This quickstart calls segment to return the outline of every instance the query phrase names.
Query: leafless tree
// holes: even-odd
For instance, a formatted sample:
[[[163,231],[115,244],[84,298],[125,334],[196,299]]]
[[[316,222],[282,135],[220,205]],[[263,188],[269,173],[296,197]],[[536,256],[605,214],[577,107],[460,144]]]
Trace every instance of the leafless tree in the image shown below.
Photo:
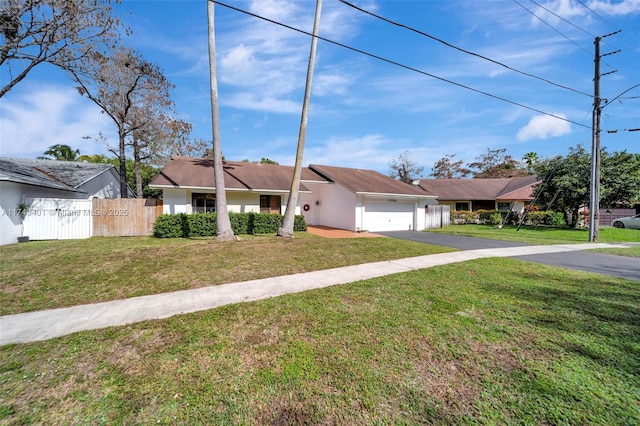
[[[113,152],[119,157],[120,171],[120,184],[123,197],[127,193],[126,170],[126,150],[128,145],[135,146],[146,126],[150,126],[164,110],[171,107],[172,103],[169,96],[170,84],[157,66],[143,59],[134,51],[128,48],[120,47],[108,55],[94,51],[84,60],[81,68],[69,70],[76,84],[80,94],[86,96],[101,108],[102,112],[111,118],[116,125],[118,134],[118,148]],[[134,139],[134,132],[138,137]]]
[[[411,159],[408,151],[406,151],[397,158],[389,162],[390,176],[405,183],[411,184],[414,180],[419,178],[424,169],[424,167],[418,165]]]
[[[530,175],[529,171],[510,155],[506,153],[506,148],[496,149],[491,149],[487,148],[485,152],[477,157],[475,162],[466,164],[470,168],[474,178],[507,178],[525,176]]]
[[[471,171],[463,166],[464,162],[463,160],[454,161],[455,154],[448,154],[446,155],[435,163],[432,169],[431,177],[438,179],[451,179],[468,177],[471,173]]]
[[[75,69],[81,61],[93,52],[107,46],[112,46],[118,38],[120,22],[112,16],[111,0],[2,0],[0,14],[0,65],[3,74],[0,98],[26,77],[33,68],[42,63],[48,63],[66,70]]]

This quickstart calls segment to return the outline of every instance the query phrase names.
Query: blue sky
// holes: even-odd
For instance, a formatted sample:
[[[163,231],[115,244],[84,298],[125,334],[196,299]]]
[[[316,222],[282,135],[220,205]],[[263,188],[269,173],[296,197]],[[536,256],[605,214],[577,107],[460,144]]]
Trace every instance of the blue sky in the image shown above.
[[[567,154],[570,147],[582,144],[590,151],[595,37],[623,30],[601,42],[601,53],[621,51],[603,58],[601,72],[618,71],[601,78],[601,96],[610,99],[640,83],[640,0],[552,0],[425,1],[421,0],[352,1],[359,7],[510,67],[567,87],[561,88],[454,49],[415,32],[388,23],[334,0],[324,0],[320,36],[405,66],[395,65],[326,41],[319,41],[303,165],[318,164],[373,169],[388,174],[388,162],[407,151],[414,162],[425,167],[424,178],[436,161],[449,153],[469,163],[485,150],[505,148],[516,160],[532,150],[542,158]],[[290,166],[294,163],[311,37],[219,5],[215,6],[222,150],[227,160],[257,160],[265,157]],[[193,137],[211,140],[206,1],[124,1],[114,9],[133,32],[124,42],[138,50],[147,59],[158,64],[175,87],[172,94],[178,117],[193,124]],[[108,152],[105,144],[82,138],[106,135],[106,145],[116,146],[115,128],[95,106],[77,94],[70,80],[54,68],[43,64],[0,100],[1,136],[0,154],[4,156],[37,157],[52,144],[65,143],[87,154]],[[640,87],[634,88],[603,108],[602,128],[617,133],[602,132],[600,143],[610,151],[640,152],[640,133],[624,130],[640,127]],[[315,0],[226,0],[230,5],[308,32],[312,31]],[[462,85],[487,93],[492,97],[459,86]],[[544,115],[541,111],[564,118],[568,121]]]

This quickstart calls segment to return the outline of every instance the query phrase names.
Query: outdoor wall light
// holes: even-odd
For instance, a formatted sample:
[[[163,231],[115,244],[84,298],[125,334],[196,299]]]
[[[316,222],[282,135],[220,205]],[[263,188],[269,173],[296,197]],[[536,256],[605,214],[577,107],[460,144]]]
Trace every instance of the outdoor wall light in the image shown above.
[[[319,206],[320,205],[320,201],[318,200],[315,202],[316,206]]]

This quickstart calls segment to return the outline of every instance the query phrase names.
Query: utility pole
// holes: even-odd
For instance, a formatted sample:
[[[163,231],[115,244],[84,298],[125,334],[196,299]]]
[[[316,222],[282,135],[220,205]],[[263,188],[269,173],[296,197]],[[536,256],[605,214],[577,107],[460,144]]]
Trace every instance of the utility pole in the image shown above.
[[[592,144],[591,165],[589,221],[589,242],[598,242],[599,201],[600,163],[600,72],[600,37],[596,37],[594,42],[595,46],[595,56],[594,61],[595,65],[594,80],[594,103],[592,119]]]
[[[612,52],[604,55],[600,55],[600,43],[601,39],[621,32],[617,31],[601,37],[596,37],[594,42],[595,48],[595,55],[594,62],[595,66],[594,75],[594,103],[592,119],[592,144],[591,167],[590,201],[589,212],[589,242],[598,242],[599,236],[599,215],[600,193],[600,161],[601,157],[600,138],[601,109],[602,111],[600,92],[600,77],[604,75],[610,74],[617,71],[613,71],[600,75],[600,61],[601,57],[617,53],[618,51]]]

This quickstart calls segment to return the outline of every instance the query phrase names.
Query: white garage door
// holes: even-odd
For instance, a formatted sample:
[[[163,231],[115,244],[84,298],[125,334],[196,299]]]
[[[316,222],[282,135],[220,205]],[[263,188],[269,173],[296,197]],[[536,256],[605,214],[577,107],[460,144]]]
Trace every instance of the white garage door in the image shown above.
[[[414,222],[414,203],[387,202],[369,202],[365,204],[364,225],[364,229],[371,232],[406,230],[413,230]]]

